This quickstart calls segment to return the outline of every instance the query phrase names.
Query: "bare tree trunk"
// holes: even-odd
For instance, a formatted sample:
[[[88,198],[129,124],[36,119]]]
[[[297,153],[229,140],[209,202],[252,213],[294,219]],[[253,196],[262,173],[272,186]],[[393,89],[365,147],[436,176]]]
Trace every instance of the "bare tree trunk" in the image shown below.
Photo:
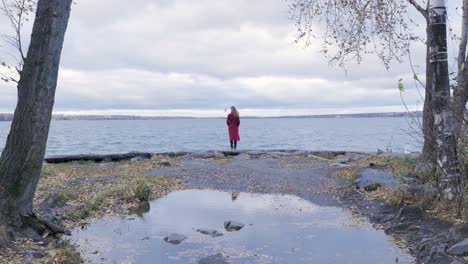
[[[455,121],[453,115],[451,104],[450,86],[448,65],[447,46],[447,28],[446,23],[447,13],[445,0],[430,0],[430,5],[429,16],[431,37],[429,38],[431,71],[431,82],[434,88],[434,92],[432,95],[432,103],[434,115],[434,127],[436,135],[436,155],[438,168],[439,182],[439,187],[443,197],[449,201],[458,201],[460,197],[460,174],[457,167],[458,163],[457,156],[457,147],[454,126]]]
[[[456,135],[458,139],[463,136],[465,124],[466,106],[467,101],[468,97],[468,73],[467,69],[468,65],[466,65],[467,59],[467,54],[466,54],[468,39],[468,0],[463,0],[463,4],[462,8],[463,12],[462,21],[461,35],[460,40],[458,58],[458,74],[457,78],[458,84],[453,94],[453,99],[454,107],[453,105],[454,114],[456,122]]]
[[[37,9],[31,38],[31,42],[18,85],[18,100],[8,138],[0,159],[0,223],[17,226],[23,225],[25,218],[33,217],[33,198],[40,176],[47,141],[57,82],[59,65],[64,37],[68,22],[72,0],[38,0]]]
[[[426,46],[426,78],[425,97],[423,111],[423,131],[424,141],[422,153],[421,157],[422,161],[432,164],[436,164],[436,153],[435,149],[436,143],[434,125],[434,115],[432,107],[432,95],[434,91],[433,83],[432,78],[433,80],[432,70],[430,60],[430,38],[432,35],[430,31],[431,28],[427,20],[427,26],[426,33],[427,37]]]

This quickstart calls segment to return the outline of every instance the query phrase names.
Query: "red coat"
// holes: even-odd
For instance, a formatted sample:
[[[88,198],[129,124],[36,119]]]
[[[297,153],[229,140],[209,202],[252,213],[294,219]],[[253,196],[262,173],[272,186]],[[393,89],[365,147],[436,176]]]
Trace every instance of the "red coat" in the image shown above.
[[[240,118],[238,117],[234,117],[232,113],[230,113],[227,118],[226,122],[228,126],[229,138],[230,141],[240,141],[239,130],[240,122]]]

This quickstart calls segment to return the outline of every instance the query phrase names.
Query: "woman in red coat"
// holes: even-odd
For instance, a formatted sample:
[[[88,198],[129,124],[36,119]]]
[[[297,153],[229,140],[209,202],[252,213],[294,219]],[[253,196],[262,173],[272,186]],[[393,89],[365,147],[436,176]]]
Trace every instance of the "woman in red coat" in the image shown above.
[[[231,108],[231,112],[228,116],[226,122],[228,127],[229,137],[231,148],[231,150],[235,150],[237,147],[237,142],[240,141],[239,133],[240,119],[239,113],[236,108],[233,105]]]

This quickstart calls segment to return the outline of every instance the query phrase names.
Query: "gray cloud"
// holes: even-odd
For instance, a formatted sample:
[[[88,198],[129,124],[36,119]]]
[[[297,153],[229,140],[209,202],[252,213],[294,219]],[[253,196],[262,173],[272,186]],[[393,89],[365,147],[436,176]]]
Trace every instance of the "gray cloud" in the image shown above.
[[[62,65],[56,101],[56,111],[79,110],[142,109],[216,109],[235,104],[245,108],[290,108],[351,109],[371,107],[382,108],[400,105],[401,100],[396,87],[397,80],[401,77],[411,80],[409,65],[394,64],[389,72],[375,57],[369,57],[360,65],[352,65],[346,70],[329,66],[327,60],[319,53],[320,41],[315,41],[309,48],[294,43],[295,29],[288,17],[288,6],[285,0],[217,0],[157,0],[137,0],[130,2],[123,0],[81,0],[74,5],[62,57]],[[11,111],[16,103],[16,90],[1,83],[0,110]],[[408,81],[405,96],[411,105],[420,99],[412,83]],[[416,46],[413,60],[423,63],[425,54],[424,49]],[[6,30],[1,22],[0,30]]]

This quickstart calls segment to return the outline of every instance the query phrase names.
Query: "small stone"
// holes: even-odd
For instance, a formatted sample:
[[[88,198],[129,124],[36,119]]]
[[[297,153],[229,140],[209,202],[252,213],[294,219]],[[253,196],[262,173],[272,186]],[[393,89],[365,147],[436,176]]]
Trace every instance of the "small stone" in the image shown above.
[[[423,211],[418,207],[411,207],[407,206],[409,207],[404,207],[400,208],[394,218],[397,219],[402,219],[406,217],[406,218],[419,219],[423,218]]]
[[[403,223],[392,224],[384,228],[385,233],[389,234],[390,233],[399,232],[407,230],[411,230],[418,227],[411,226],[413,225],[411,223],[407,223],[403,222]]]
[[[383,186],[379,183],[373,183],[371,184],[370,184],[364,187],[364,190],[368,192],[372,192],[377,190],[379,188]]]
[[[177,234],[174,233],[164,238],[164,241],[168,243],[170,243],[176,245],[180,244],[183,240],[184,241],[187,237],[183,235]]]
[[[136,156],[138,157],[135,157],[131,159],[130,158],[130,162],[133,162],[131,163],[136,162],[137,162],[145,160],[146,159],[140,156]]]
[[[401,179],[404,183],[415,184],[419,181],[416,178],[408,176],[402,176]]]
[[[170,167],[172,164],[170,162],[166,161],[163,161],[159,162],[159,165],[162,167]]]
[[[226,221],[224,222],[224,226],[226,230],[226,231],[230,232],[234,231],[238,231],[242,229],[244,226],[245,225],[239,222],[233,221]]]
[[[213,255],[200,259],[198,262],[198,264],[229,264],[226,259],[222,254],[215,254],[217,255]]]
[[[202,234],[207,235],[208,235],[212,237],[218,237],[224,235],[216,230],[210,229],[199,229],[196,231]]]
[[[468,238],[450,247],[446,252],[451,255],[465,255],[467,252],[468,254]]]
[[[31,252],[32,256],[35,258],[41,258],[45,257],[46,253],[45,255],[45,252],[41,251],[37,251],[35,250]]]

